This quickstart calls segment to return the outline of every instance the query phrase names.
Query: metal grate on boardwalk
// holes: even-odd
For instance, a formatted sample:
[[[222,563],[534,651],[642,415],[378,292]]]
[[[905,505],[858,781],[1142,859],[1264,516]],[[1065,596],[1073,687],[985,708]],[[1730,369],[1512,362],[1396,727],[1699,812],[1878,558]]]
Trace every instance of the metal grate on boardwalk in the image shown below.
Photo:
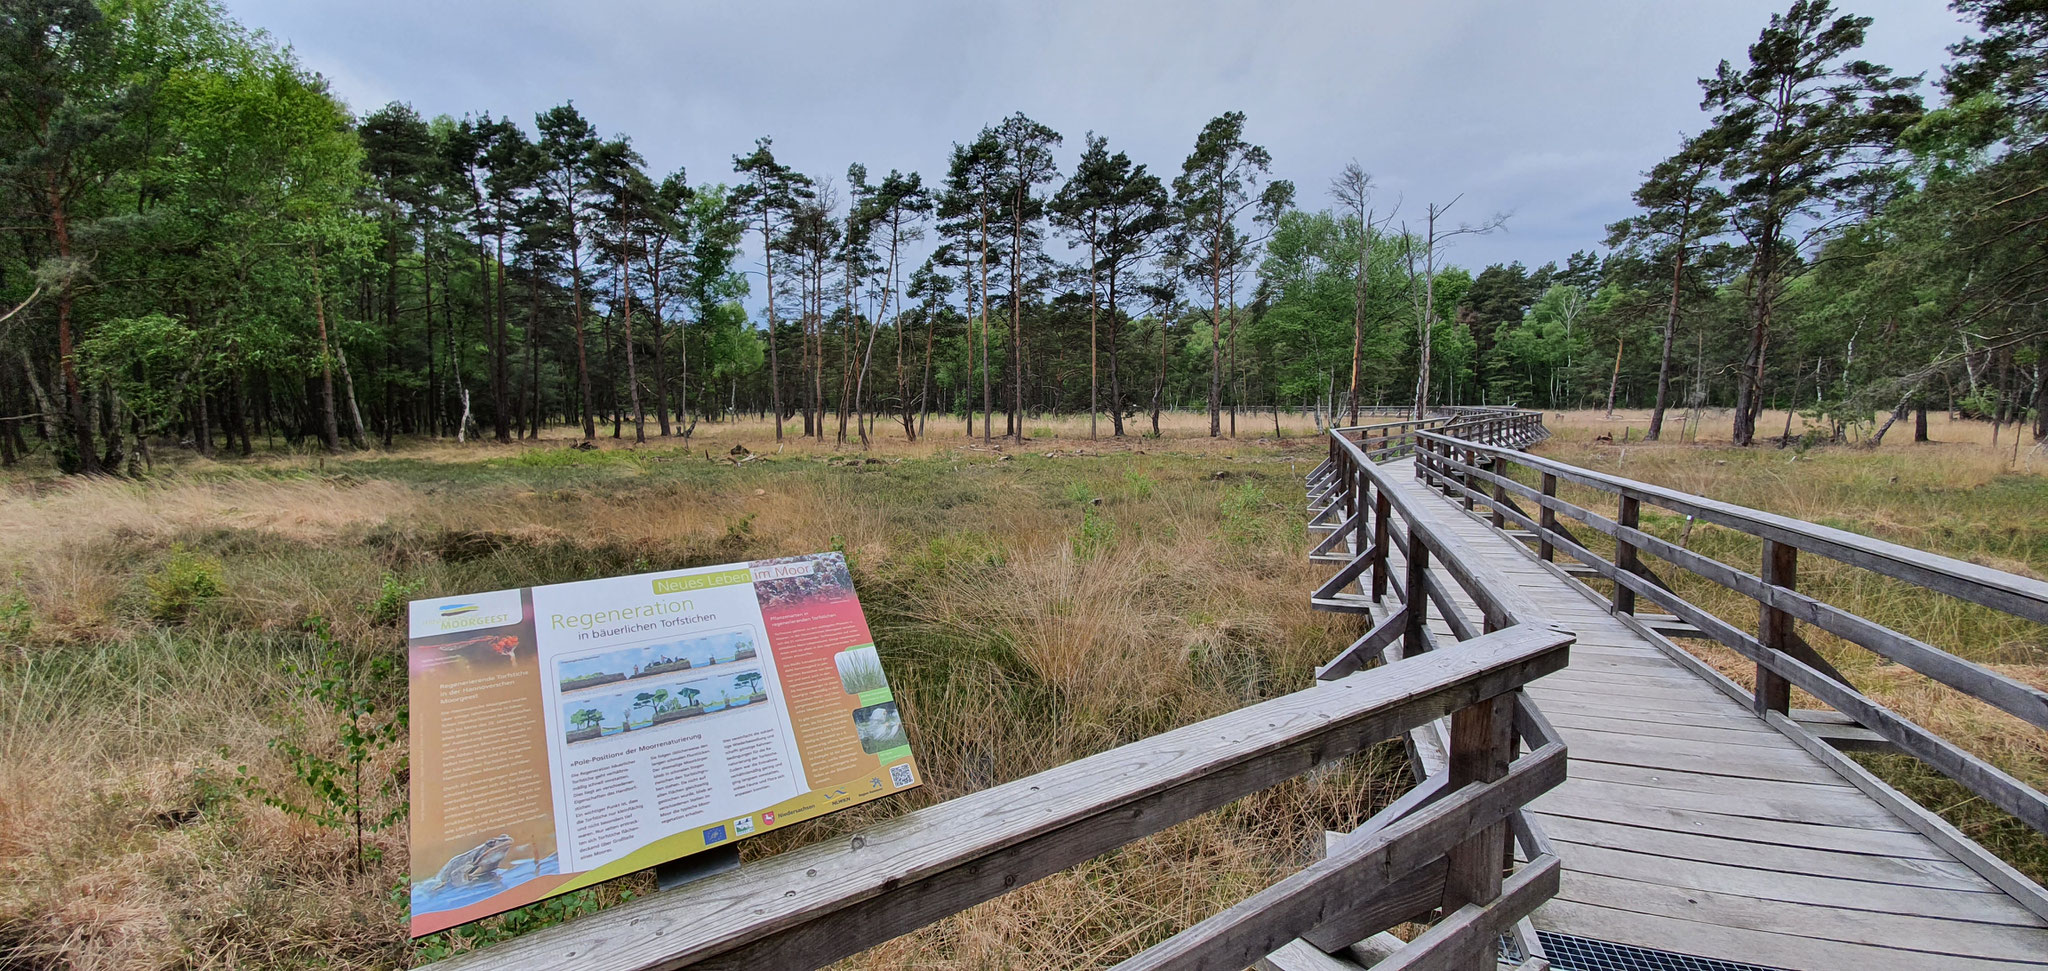
[[[1565,945],[1549,956],[1555,968],[1683,967],[1623,960],[1633,949],[1801,971],[1904,969],[2002,971],[2048,966],[2048,924],[1753,711],[1711,684],[1708,675],[1613,616],[1606,600],[1414,477],[1413,458],[1384,465],[1389,486],[1483,555],[1493,580],[1508,585],[1577,637],[1569,667],[1525,689],[1569,745],[1568,781],[1534,803],[1534,812],[1564,864],[1561,888],[1532,918],[1540,939]],[[1460,590],[1451,597],[1475,624],[1479,610]],[[1448,624],[1433,617],[1439,635],[1449,635]]]

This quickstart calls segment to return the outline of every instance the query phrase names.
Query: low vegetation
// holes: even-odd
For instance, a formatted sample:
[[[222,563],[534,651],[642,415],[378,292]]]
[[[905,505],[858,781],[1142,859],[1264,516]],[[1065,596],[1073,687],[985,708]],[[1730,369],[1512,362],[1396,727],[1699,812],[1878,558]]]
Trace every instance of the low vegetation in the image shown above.
[[[382,785],[402,769],[403,747],[347,746],[344,718],[372,726],[403,700],[401,606],[406,599],[834,548],[847,552],[928,786],[910,795],[748,841],[750,857],[772,853],[1302,687],[1349,628],[1303,605],[1315,571],[1303,560],[1299,481],[1322,455],[1305,423],[1298,438],[1223,444],[1186,438],[1097,444],[1070,421],[1046,429],[1069,436],[988,450],[952,437],[859,455],[794,444],[779,450],[761,425],[701,434],[687,446],[574,451],[568,438],[525,447],[414,445],[349,461],[280,455],[222,464],[194,458],[141,482],[12,476],[0,501],[0,639],[0,964],[9,967],[397,967],[534,928],[652,889],[650,880],[628,879],[411,945],[404,938],[405,826],[376,827],[404,798]],[[1100,966],[1222,908],[1308,860],[1324,829],[1355,825],[1405,783],[1396,747],[1189,822],[855,959],[856,966]],[[1205,416],[1188,416],[1168,434],[1205,431]],[[333,644],[306,623],[323,617]]]

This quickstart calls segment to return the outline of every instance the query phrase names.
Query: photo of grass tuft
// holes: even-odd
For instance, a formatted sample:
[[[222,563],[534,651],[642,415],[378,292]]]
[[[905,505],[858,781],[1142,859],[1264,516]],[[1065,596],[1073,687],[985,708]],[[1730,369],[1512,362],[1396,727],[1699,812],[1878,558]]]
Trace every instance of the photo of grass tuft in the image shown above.
[[[872,645],[840,652],[835,658],[841,684],[847,694],[858,694],[886,689],[888,685],[879,655]]]

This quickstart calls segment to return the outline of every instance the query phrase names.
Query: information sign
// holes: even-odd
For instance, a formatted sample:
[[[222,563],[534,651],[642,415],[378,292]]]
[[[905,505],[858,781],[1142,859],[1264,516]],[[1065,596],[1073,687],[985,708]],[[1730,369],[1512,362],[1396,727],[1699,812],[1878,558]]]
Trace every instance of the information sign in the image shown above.
[[[829,553],[418,601],[410,605],[412,935],[427,934],[893,793],[921,782],[842,554]]]

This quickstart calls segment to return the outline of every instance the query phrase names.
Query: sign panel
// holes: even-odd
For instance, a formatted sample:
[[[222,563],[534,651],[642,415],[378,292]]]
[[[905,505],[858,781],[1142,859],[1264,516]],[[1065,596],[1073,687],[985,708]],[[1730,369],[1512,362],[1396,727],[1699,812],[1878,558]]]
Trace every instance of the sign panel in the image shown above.
[[[412,602],[409,613],[412,935],[427,934],[915,786],[921,781],[842,554],[829,553]]]

